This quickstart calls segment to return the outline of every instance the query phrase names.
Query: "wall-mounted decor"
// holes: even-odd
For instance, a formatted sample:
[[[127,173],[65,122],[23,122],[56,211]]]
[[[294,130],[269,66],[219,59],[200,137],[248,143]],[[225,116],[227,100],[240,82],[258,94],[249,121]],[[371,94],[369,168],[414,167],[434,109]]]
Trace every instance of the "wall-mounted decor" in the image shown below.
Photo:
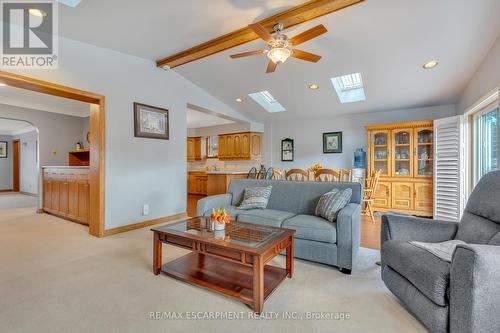
[[[293,161],[294,159],[294,143],[293,139],[288,138],[281,140],[281,161]]]
[[[323,153],[342,153],[342,132],[330,132],[328,133],[323,133]]]
[[[8,146],[6,141],[0,141],[0,158],[7,158],[7,150]]]
[[[156,107],[138,103],[134,103],[134,125],[135,137],[150,138],[162,139],[169,140],[169,111],[166,109]]]

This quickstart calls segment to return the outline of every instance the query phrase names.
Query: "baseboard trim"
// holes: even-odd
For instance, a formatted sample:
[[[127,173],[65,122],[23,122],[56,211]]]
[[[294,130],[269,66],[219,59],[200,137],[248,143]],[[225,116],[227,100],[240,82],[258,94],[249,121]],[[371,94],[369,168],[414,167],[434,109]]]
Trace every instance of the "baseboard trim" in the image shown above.
[[[13,189],[0,189],[0,192],[13,192]]]
[[[130,231],[154,225],[165,223],[187,218],[188,216],[187,212],[177,214],[173,215],[145,221],[133,224],[118,227],[110,229],[104,231],[104,237],[116,234]]]

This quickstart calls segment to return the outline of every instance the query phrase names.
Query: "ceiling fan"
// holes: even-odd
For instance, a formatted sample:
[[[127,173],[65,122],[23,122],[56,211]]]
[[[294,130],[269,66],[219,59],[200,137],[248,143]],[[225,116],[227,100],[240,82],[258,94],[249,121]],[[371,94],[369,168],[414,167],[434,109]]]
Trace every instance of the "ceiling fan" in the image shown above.
[[[275,35],[271,35],[263,26],[258,23],[255,23],[248,26],[262,39],[266,42],[269,48],[265,50],[258,50],[245,52],[231,55],[230,58],[238,58],[256,55],[266,54],[269,60],[266,73],[271,73],[275,71],[278,64],[284,63],[290,56],[299,59],[316,63],[321,59],[321,56],[294,48],[296,46],[327,32],[327,30],[323,25],[319,25],[301,33],[291,38],[282,33],[283,29],[283,24],[279,23],[274,26]]]

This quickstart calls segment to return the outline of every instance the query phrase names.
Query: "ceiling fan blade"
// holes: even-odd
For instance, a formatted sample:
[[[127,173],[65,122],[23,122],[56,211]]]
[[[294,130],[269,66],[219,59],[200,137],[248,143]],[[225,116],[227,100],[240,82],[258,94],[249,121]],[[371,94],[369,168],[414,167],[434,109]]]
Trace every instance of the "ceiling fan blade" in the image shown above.
[[[301,44],[307,41],[327,32],[327,30],[323,25],[319,25],[317,26],[312,28],[299,34],[294,37],[291,38],[290,41],[294,47],[295,46]]]
[[[263,26],[258,23],[252,23],[254,24],[250,24],[249,26],[257,35],[267,43],[271,42],[272,40],[272,36]]]
[[[231,58],[238,58],[245,57],[249,56],[256,55],[264,54],[266,52],[263,50],[257,50],[253,51],[250,51],[237,54],[230,55]]]
[[[267,68],[266,73],[271,73],[275,71],[277,67],[277,64],[270,60],[269,61]]]
[[[303,60],[316,63],[317,62],[321,59],[321,56],[311,53],[304,51],[299,50],[297,49],[293,49],[292,52],[291,57],[292,57]]]

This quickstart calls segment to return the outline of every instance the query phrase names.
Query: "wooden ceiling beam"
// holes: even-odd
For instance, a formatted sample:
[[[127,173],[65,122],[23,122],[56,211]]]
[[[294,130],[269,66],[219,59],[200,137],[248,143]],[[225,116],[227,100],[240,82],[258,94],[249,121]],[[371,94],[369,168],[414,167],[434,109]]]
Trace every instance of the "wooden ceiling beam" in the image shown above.
[[[249,27],[245,27],[185,50],[168,57],[161,59],[156,62],[158,67],[173,68],[223,51],[254,40],[259,38]],[[314,19],[331,13],[361,2],[365,0],[311,0],[257,22],[265,28],[271,33],[273,32],[273,26],[279,22],[283,24],[285,29]]]

